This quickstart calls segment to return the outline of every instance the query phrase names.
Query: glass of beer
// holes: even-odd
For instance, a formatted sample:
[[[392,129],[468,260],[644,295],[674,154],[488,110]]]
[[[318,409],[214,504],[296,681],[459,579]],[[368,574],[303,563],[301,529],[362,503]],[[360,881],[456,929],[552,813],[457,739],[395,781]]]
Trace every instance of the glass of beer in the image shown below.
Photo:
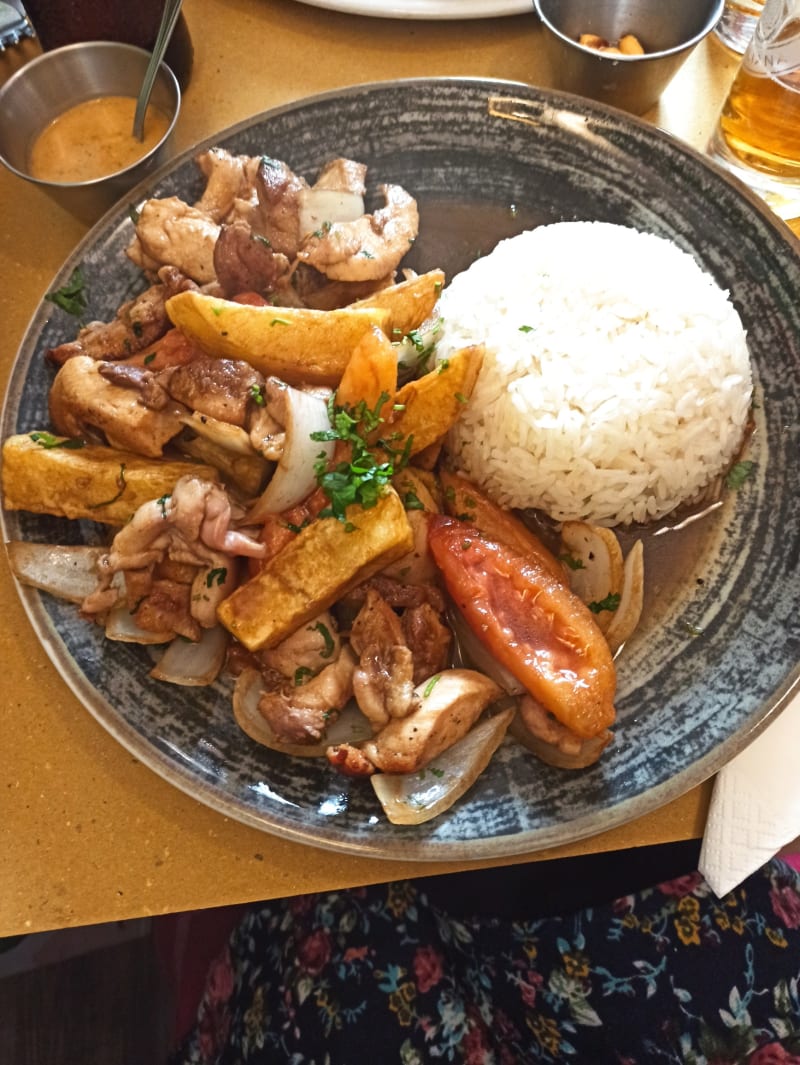
[[[739,54],[743,54],[752,37],[757,22],[764,6],[764,0],[726,0],[723,14],[715,29],[716,36],[730,49]]]
[[[800,216],[800,0],[766,0],[764,9],[717,121],[708,146],[709,157],[724,166],[758,193],[784,218]]]

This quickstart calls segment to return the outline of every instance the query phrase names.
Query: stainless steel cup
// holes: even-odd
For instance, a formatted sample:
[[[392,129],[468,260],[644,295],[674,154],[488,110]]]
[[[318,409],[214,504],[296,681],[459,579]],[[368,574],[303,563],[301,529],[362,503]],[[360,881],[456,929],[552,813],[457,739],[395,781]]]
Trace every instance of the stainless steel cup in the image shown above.
[[[0,89],[0,161],[16,175],[38,186],[71,213],[90,225],[127,192],[167,158],[173,130],[180,110],[180,90],[173,72],[163,63],[159,69],[150,102],[169,116],[169,126],[157,145],[132,165],[107,176],[77,183],[59,183],[35,178],[29,171],[30,150],[36,138],[49,123],[69,108],[90,99],[106,95],[138,96],[149,59],[147,51],[129,45],[112,42],[90,42],[71,45],[42,54],[18,70]]]
[[[550,58],[554,87],[589,97],[641,115],[653,106],[694,47],[712,31],[722,14],[725,0],[565,0],[533,0],[545,30],[543,42]],[[628,34],[634,34],[645,48],[645,55],[609,55],[579,44],[577,39],[583,34],[594,34],[613,42]]]

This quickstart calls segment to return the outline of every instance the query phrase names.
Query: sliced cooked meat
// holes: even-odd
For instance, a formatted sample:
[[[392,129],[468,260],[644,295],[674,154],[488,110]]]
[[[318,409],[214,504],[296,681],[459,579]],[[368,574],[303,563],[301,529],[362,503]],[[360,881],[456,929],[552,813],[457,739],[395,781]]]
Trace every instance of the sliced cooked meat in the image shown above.
[[[84,355],[96,359],[112,360],[124,358],[144,349],[159,339],[171,324],[165,310],[165,301],[173,292],[160,283],[150,287],[135,299],[125,303],[118,309],[116,317],[109,323],[97,321],[88,324],[80,330],[75,340],[48,350],[45,355],[53,363],[61,365],[73,356]]]
[[[288,283],[290,263],[285,254],[275,251],[267,238],[254,233],[249,223],[241,219],[229,224],[223,225],[214,248],[213,261],[218,282],[223,292],[229,297],[248,292],[268,294],[277,288],[284,288]]]
[[[391,607],[404,608],[416,606],[428,602],[439,615],[443,614],[445,609],[444,597],[440,589],[435,585],[408,585],[396,580],[378,574],[355,588],[347,597],[347,606],[363,603],[370,590],[375,590]]]
[[[333,223],[323,231],[307,236],[296,256],[334,281],[364,281],[381,279],[393,273],[417,237],[419,218],[416,201],[398,185],[382,185],[379,190],[385,198],[385,206],[352,222]]]
[[[206,186],[200,199],[194,206],[216,222],[223,222],[234,208],[236,200],[249,195],[251,181],[249,171],[252,160],[250,156],[234,155],[222,148],[214,147],[196,156],[195,162],[206,179]]]
[[[291,260],[296,256],[300,238],[299,212],[300,208],[299,196],[302,189],[307,188],[306,182],[295,174],[282,162],[263,156],[257,173],[256,186],[260,208],[251,221],[253,230],[265,238],[274,252],[285,255]]]
[[[279,672],[285,677],[304,683],[338,658],[341,652],[342,646],[336,625],[330,613],[326,611],[319,616],[297,630],[275,647],[258,652],[258,660],[271,669]]]
[[[165,387],[173,399],[194,411],[243,428],[246,423],[247,409],[254,393],[263,387],[264,377],[244,361],[201,356],[188,363],[168,371]]]
[[[323,274],[303,263],[298,263],[291,275],[292,290],[301,305],[317,310],[329,310],[347,306],[357,300],[365,298],[393,283],[393,274],[377,280],[361,281],[332,281]],[[281,298],[285,291],[282,287]]]
[[[298,686],[282,685],[278,690],[264,692],[259,701],[259,710],[278,739],[285,743],[300,744],[318,743],[324,735],[327,727],[352,696],[352,682],[355,660],[348,648],[344,647],[338,659],[324,669],[308,683]]]
[[[50,417],[56,431],[71,438],[89,435],[92,439],[102,436],[109,444],[152,458],[160,457],[166,443],[182,430],[181,417],[186,414],[186,409],[174,401],[160,410],[149,410],[140,400],[139,392],[128,383],[123,387],[106,379],[101,372],[102,364],[87,356],[76,356],[65,362],[56,375],[49,394]]]
[[[219,234],[219,225],[202,211],[185,203],[177,197],[147,200],[141,208],[135,227],[135,238],[127,250],[128,257],[145,271],[156,271],[164,265],[173,266],[187,277],[202,285],[215,280],[213,257],[214,246]]]
[[[231,502],[222,486],[191,476],[185,476],[179,479],[170,495],[144,504],[115,536],[108,553],[103,556],[98,567],[98,587],[82,603],[84,614],[93,615],[104,611],[114,604],[109,592],[116,573],[124,573],[128,602],[135,605],[135,620],[150,631],[174,631],[195,640],[201,628],[211,628],[216,622],[216,605],[229,594],[237,582],[236,557],[240,555],[256,558],[263,556],[264,547],[235,527]]]
[[[428,602],[404,609],[401,619],[404,638],[412,653],[414,666],[413,681],[415,685],[445,668],[449,663],[452,638],[451,631],[434,608]]]
[[[417,705],[414,689],[414,664],[412,654],[405,642],[400,620],[385,600],[374,589],[368,591],[365,603],[353,622],[350,639],[352,648],[359,657],[353,680],[354,694],[360,708],[376,729],[383,727],[391,718],[407,716]]]
[[[201,627],[191,614],[191,585],[169,580],[154,580],[151,584],[148,594],[139,600],[132,612],[133,619],[143,629],[153,632],[171,632],[195,642],[201,636]]]
[[[367,168],[365,164],[345,158],[337,158],[328,162],[319,173],[314,184],[314,188],[351,192],[358,195],[363,196],[366,190],[365,181]]]

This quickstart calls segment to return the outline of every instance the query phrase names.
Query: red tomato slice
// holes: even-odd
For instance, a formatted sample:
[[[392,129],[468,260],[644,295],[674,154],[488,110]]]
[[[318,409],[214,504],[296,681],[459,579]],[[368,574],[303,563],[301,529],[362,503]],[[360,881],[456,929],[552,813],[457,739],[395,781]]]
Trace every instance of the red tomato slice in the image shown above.
[[[474,633],[496,658],[533,696],[565,726],[582,738],[591,738],[613,724],[616,677],[611,651],[587,607],[535,557],[521,555],[509,546],[487,539],[476,529],[452,518],[435,514],[429,521],[429,545],[434,559],[443,576],[449,594]]]

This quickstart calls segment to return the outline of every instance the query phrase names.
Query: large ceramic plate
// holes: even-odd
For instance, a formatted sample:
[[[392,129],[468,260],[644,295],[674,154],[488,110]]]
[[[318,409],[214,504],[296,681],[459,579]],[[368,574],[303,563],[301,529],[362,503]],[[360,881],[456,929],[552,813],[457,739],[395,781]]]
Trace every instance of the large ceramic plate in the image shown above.
[[[645,124],[578,99],[508,83],[465,80],[425,80],[357,87],[294,104],[248,121],[207,142],[248,154],[270,153],[310,178],[327,158],[339,153],[368,163],[370,183],[400,182],[419,199],[422,229],[409,263],[419,269],[442,265],[450,277],[513,231],[556,220],[603,219],[673,238],[731,291],[749,333],[757,386],[752,478],[719,509],[681,530],[652,530],[646,535],[647,596],[642,627],[620,657],[617,740],[592,769],[574,773],[548,769],[508,740],[471,792],[452,811],[419,828],[392,827],[384,821],[369,784],[347,782],[322,763],[279,756],[248,741],[233,722],[226,685],[195,691],[150,682],[147,650],[102,641],[98,628],[79,621],[73,608],[26,589],[22,593],[32,624],[63,677],[95,717],[136,756],[178,787],[226,814],[269,831],[330,848],[378,856],[432,859],[495,857],[570,841],[647,813],[715,772],[781,708],[797,680],[800,655],[800,493],[797,489],[798,411],[800,388],[800,262],[797,242],[765,210],[690,150]],[[60,286],[80,263],[91,295],[90,316],[105,318],[144,284],[123,254],[132,232],[125,204],[95,227],[53,282]],[[46,396],[50,375],[41,351],[75,334],[75,323],[48,303],[34,318],[15,365],[3,416],[2,435],[39,428],[47,422]],[[5,537],[68,542],[97,539],[94,526],[6,512]],[[203,185],[188,152],[156,176],[151,192],[194,199]]]
[[[399,0],[395,3],[390,0],[301,0],[307,4],[340,12],[384,18],[420,19],[443,20],[470,19],[505,16],[533,12],[532,0]]]

